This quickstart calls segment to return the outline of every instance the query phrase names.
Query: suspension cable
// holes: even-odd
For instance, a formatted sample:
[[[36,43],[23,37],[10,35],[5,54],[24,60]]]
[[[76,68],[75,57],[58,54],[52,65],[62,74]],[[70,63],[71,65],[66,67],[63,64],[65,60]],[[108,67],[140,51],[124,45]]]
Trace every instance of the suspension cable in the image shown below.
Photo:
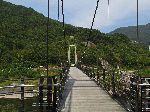
[[[92,22],[91,29],[90,27],[90,32],[91,34],[91,30],[93,29],[93,27],[95,20],[96,16],[99,4],[99,0],[97,0],[97,3],[94,15]]]
[[[58,1],[58,21],[60,17],[60,11],[59,13],[60,10],[59,5],[60,7],[60,3],[59,0]]]
[[[95,20],[97,12],[99,5],[99,1],[101,0],[97,0],[97,3],[96,8],[94,14],[94,16],[92,20],[92,24],[90,28],[89,37],[87,40],[87,44],[86,46],[87,48],[88,44],[89,39],[91,36],[92,31]]]
[[[48,50],[49,38],[48,40],[49,32],[48,34],[49,28],[49,8],[50,8],[49,4],[49,0],[48,1],[48,12],[47,25],[47,30],[46,43],[47,47],[46,56],[46,62],[47,60],[46,64],[47,74],[48,77],[48,52],[49,54]]]
[[[64,0],[60,0],[62,1],[62,10],[63,22],[63,30],[64,42],[64,46],[66,51],[67,51],[67,47],[69,46],[67,46],[66,37],[66,33],[65,26],[65,22],[64,9]],[[66,53],[66,55],[67,55],[67,54]]]
[[[92,31],[95,20],[97,12],[99,5],[99,1],[101,0],[97,0],[96,8],[94,14],[94,16],[92,20],[92,24],[90,28],[89,37],[87,40],[86,46],[84,50],[84,54],[86,49],[87,48],[89,39],[91,36]]]
[[[65,34],[66,36],[65,29],[65,24],[64,20],[65,22],[64,11],[64,2],[65,1],[61,0],[62,2],[62,7],[61,5],[62,9],[63,22],[63,30],[64,40],[65,38]]]
[[[58,0],[57,4],[58,2],[58,7],[57,5],[58,9],[57,7],[58,13],[58,22],[60,19],[60,0]],[[59,51],[59,58],[57,62],[57,63],[61,62],[60,55],[60,48]]]
[[[139,42],[139,4],[138,0],[137,1],[137,39]]]
[[[92,20],[92,24],[90,28],[89,37],[87,40],[85,49],[83,50],[85,54],[85,50],[87,49],[89,39],[91,36],[92,31],[95,20],[97,12],[99,5],[99,1],[101,0],[97,0],[96,9],[95,8],[94,16]]]
[[[110,0],[108,0],[108,7],[107,14],[107,18],[109,21],[110,13]]]

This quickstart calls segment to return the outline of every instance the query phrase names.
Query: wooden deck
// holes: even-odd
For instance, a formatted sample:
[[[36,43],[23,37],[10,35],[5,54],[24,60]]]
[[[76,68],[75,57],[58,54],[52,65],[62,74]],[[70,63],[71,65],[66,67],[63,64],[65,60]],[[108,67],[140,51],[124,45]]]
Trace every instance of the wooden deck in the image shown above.
[[[69,79],[66,85],[64,95],[63,93],[62,111],[63,112],[126,112],[118,103],[109,96],[106,92],[96,85],[97,84],[93,81],[81,71],[78,69],[74,67],[71,67],[70,70],[70,74]]]

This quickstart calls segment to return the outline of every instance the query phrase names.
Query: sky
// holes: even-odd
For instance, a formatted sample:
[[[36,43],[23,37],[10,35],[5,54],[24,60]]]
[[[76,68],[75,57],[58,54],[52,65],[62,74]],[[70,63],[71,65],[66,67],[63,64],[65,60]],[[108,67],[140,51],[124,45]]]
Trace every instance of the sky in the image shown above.
[[[116,29],[116,28],[130,26],[134,26],[136,25],[137,5],[137,0],[110,0],[110,4],[108,8],[108,0],[100,0],[99,5],[96,16],[93,28],[96,29],[100,30],[102,32],[107,33]],[[64,7],[65,23],[75,25],[73,26],[78,26],[82,27],[89,28],[91,27],[92,21],[96,7],[97,0],[64,0]],[[30,7],[39,12],[47,16],[47,0],[4,0],[18,5],[24,5],[22,6]],[[139,0],[139,24],[141,25],[145,24],[150,23],[150,0]],[[58,20],[57,15],[57,6],[58,0],[50,0],[50,18]],[[62,15],[60,15],[60,20],[58,21],[62,21]],[[60,5],[60,13],[61,11],[61,4]],[[60,0],[60,4],[61,2],[61,0]]]

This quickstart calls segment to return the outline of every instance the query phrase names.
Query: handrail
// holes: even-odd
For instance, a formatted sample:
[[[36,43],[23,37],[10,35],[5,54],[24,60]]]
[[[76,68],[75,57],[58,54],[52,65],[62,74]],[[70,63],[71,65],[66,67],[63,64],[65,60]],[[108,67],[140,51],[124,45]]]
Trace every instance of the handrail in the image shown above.
[[[128,111],[135,112],[140,112],[139,109],[140,102],[139,99],[139,87],[138,82],[139,84],[139,78],[138,76],[134,74],[130,74],[129,76],[124,77],[124,74],[120,72],[119,73],[117,69],[108,69],[110,70],[105,69],[102,67],[98,67],[97,69],[93,69],[92,67],[87,66],[83,65],[85,66],[78,66],[79,70],[80,69],[93,80],[102,88],[113,98],[119,101],[122,106]],[[147,85],[149,85],[148,83]],[[142,86],[142,83],[141,85]]]

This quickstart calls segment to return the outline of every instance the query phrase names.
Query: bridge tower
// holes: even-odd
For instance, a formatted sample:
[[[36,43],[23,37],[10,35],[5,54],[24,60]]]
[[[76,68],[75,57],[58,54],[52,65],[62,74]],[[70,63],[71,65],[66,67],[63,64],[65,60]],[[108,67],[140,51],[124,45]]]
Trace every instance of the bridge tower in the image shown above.
[[[75,44],[71,44],[73,45],[69,45],[68,55],[68,59],[69,63],[71,66],[75,66],[77,63],[77,55],[76,51],[77,49]],[[74,50],[73,55],[72,57],[72,48]],[[73,61],[74,61],[74,62],[73,63]]]

